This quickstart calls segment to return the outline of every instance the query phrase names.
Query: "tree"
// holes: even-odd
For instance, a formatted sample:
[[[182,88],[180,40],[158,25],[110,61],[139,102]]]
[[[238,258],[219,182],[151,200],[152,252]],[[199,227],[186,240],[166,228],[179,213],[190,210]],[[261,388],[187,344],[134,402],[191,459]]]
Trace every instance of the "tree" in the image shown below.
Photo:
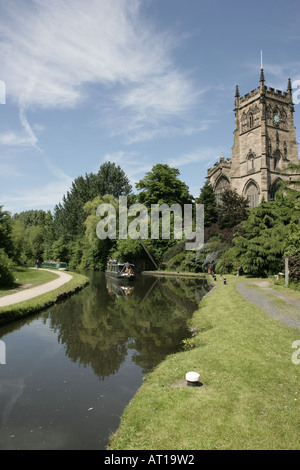
[[[285,181],[281,181],[280,186],[278,192],[276,192],[276,199],[278,193],[291,194],[299,201],[300,180],[299,176],[300,172],[300,162],[297,164],[289,163],[288,165],[281,173],[285,174],[287,169],[290,174],[294,174],[296,177],[292,182],[291,180]],[[298,179],[297,177],[298,174]]]
[[[0,206],[0,249],[3,248],[3,249],[8,256],[11,257],[13,253],[13,247],[11,235],[12,229],[12,220],[9,212],[7,211],[2,210],[3,206]]]
[[[83,235],[85,231],[84,223],[86,216],[84,209],[84,205],[98,196],[102,197],[107,194],[111,194],[115,199],[122,195],[130,195],[132,188],[128,179],[121,167],[109,162],[105,162],[100,168],[97,174],[92,173],[77,177],[72,183],[70,190],[63,197],[62,202],[55,206],[54,213],[54,219],[55,231],[58,237],[61,236],[67,241],[74,240],[79,236]]]
[[[10,258],[13,253],[13,247],[11,235],[12,230],[11,219],[9,212],[2,210],[3,206],[0,206],[0,287],[12,285],[14,280],[13,273],[13,263]]]
[[[278,204],[274,201],[267,202],[262,201],[259,206],[251,210],[248,219],[242,223],[239,229],[238,234],[234,240],[234,244],[236,248],[236,253],[245,272],[251,274],[258,276],[264,276],[270,273],[277,273],[281,268],[284,254],[285,240],[293,224],[299,223],[299,214],[295,213],[289,205]]]
[[[243,197],[238,195],[237,190],[226,189],[222,194],[221,204],[219,204],[218,209],[218,221],[220,228],[232,227],[238,224],[247,218],[248,214],[248,204],[247,200]]]
[[[291,282],[298,283],[300,280],[300,257],[298,256],[293,256],[289,257],[289,278]]]
[[[218,218],[218,212],[216,199],[213,188],[208,179],[201,190],[200,195],[198,199],[196,199],[196,203],[204,205],[204,226],[207,227],[216,222]]]
[[[132,188],[128,178],[120,166],[116,166],[114,163],[106,162],[102,164],[97,174],[94,178],[97,193],[93,196],[96,197],[96,195],[103,196],[107,194],[113,195],[115,199],[123,195],[127,196],[131,194]]]
[[[192,203],[193,198],[189,193],[187,185],[178,178],[179,174],[180,174],[178,169],[172,168],[166,164],[158,164],[153,167],[151,171],[146,173],[145,177],[136,184],[136,188],[140,190],[138,197],[138,202],[145,205],[150,208],[152,204],[161,204],[165,203],[170,206],[175,203],[183,205]]]
[[[86,215],[86,219],[84,223],[85,230],[85,234],[83,238],[83,251],[81,263],[81,267],[84,268],[100,269],[101,270],[105,269],[108,258],[111,251],[116,245],[116,240],[108,237],[104,239],[99,239],[96,232],[97,225],[101,219],[97,216],[96,211],[99,205],[104,204],[108,204],[114,207],[116,212],[116,225],[118,221],[118,204],[113,195],[105,195],[101,198],[98,196],[91,201],[89,201],[85,204],[84,209]],[[118,226],[115,227],[118,231]]]
[[[138,202],[150,209],[152,204],[156,204],[160,205],[165,204],[170,207],[174,204],[179,204],[181,207],[180,223],[182,224],[182,218],[184,214],[183,205],[192,203],[193,199],[189,192],[188,186],[178,178],[180,174],[178,169],[172,168],[166,164],[158,164],[153,166],[151,171],[146,173],[145,177],[136,184],[136,188],[140,190],[137,196]],[[147,240],[143,241],[145,245],[153,257],[159,263],[163,257],[163,253],[176,243],[174,235],[174,212],[170,213],[170,239],[166,239],[160,236],[162,233],[162,214],[159,215],[158,223],[159,239]],[[176,224],[177,228],[180,225]]]
[[[22,212],[18,214],[14,214],[13,219],[13,220],[17,220],[25,226],[25,227],[30,226],[43,226],[49,213],[51,215],[50,211],[46,212],[43,210],[28,210],[26,211],[22,211]]]
[[[285,247],[284,254],[286,256],[298,256],[300,259],[300,226],[295,224],[292,224],[286,237],[284,243],[284,249]]]
[[[61,236],[60,238],[54,241],[51,248],[51,259],[58,261],[69,262],[69,252],[68,247],[64,242],[63,238]]]
[[[0,248],[0,287],[8,287],[12,286],[14,282],[13,267],[13,263],[9,257],[8,257],[3,248]]]
[[[14,249],[13,254],[13,258],[16,263],[24,265],[31,264],[29,265],[35,264],[36,260],[46,259],[51,257],[50,253],[52,244],[55,239],[53,227],[53,218],[50,211],[36,210],[28,210],[14,215],[12,219],[12,238]]]

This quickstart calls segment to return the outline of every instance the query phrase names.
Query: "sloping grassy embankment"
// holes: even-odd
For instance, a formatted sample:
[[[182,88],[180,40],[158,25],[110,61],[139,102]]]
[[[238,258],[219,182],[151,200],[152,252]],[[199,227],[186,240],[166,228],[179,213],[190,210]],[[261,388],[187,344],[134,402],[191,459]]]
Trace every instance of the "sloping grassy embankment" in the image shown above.
[[[109,450],[133,450],[144,449],[151,450],[244,449],[300,449],[300,364],[293,363],[292,354],[296,352],[292,347],[293,342],[300,339],[300,331],[285,326],[269,317],[257,307],[244,300],[236,290],[236,283],[246,279],[228,276],[226,286],[219,280],[215,289],[201,301],[199,310],[194,314],[193,323],[200,330],[192,340],[194,349],[168,356],[147,378],[124,412],[119,429],[111,438]],[[189,370],[199,372],[202,386],[198,387],[186,386],[185,375]]]

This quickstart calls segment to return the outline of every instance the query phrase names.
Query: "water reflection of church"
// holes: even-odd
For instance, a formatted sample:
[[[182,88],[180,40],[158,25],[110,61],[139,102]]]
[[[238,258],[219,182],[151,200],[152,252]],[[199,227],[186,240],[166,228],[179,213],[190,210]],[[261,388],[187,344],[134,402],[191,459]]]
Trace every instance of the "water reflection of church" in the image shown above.
[[[234,189],[241,195],[248,199],[250,207],[255,207],[260,203],[263,197],[267,201],[273,199],[281,181],[290,181],[293,188],[293,182],[300,179],[300,171],[287,169],[288,163],[299,164],[298,151],[298,144],[296,140],[296,131],[293,118],[294,108],[292,94],[291,80],[289,78],[286,92],[266,87],[263,69],[261,70],[259,87],[244,96],[240,97],[238,85],[236,89],[235,100],[235,119],[234,142],[232,150],[232,159],[223,157],[209,170],[207,176],[213,187],[218,201],[223,191],[228,188]]]

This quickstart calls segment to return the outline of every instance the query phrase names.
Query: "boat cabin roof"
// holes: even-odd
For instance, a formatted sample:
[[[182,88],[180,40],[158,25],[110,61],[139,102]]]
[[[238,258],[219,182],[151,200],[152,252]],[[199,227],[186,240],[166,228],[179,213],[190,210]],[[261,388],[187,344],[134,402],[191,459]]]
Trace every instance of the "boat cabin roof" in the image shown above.
[[[121,266],[123,266],[127,264],[131,265],[129,266],[134,266],[134,264],[130,263],[121,263],[115,260],[112,260],[108,261],[108,264],[113,264]]]

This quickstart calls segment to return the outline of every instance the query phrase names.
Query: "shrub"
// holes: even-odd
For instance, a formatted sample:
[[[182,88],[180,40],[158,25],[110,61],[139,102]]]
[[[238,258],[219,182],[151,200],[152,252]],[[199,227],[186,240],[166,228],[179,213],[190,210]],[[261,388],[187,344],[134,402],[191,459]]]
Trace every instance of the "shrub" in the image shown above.
[[[296,256],[293,256],[289,257],[289,278],[291,282],[296,283],[300,282],[300,257]]]
[[[7,255],[3,249],[0,249],[0,287],[8,287],[13,285],[14,283],[14,278],[12,270],[13,270],[14,265],[12,261]]]
[[[237,256],[236,250],[235,247],[231,247],[233,248],[229,248],[226,252],[222,254],[220,259],[217,263],[215,269],[216,273],[221,274],[228,274],[233,272],[234,270],[236,273],[236,269],[240,264],[240,262]]]

